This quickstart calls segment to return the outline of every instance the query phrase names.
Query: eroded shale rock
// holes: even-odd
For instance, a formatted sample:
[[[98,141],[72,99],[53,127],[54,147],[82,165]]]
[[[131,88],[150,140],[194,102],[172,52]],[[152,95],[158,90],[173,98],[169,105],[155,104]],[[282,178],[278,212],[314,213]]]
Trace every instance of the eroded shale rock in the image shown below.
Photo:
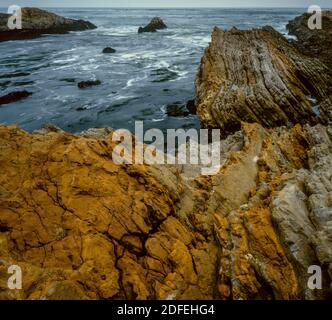
[[[29,134],[15,127],[0,126],[0,298],[55,299],[114,299],[118,298],[139,299],[255,299],[326,298],[330,294],[331,268],[331,191],[331,147],[331,127],[298,125],[292,129],[281,128],[268,130],[257,124],[243,125],[241,131],[222,141],[222,168],[217,175],[209,177],[194,174],[191,166],[181,167],[133,165],[117,166],[112,161],[111,130],[90,130],[80,137],[59,131],[47,130]],[[323,265],[324,289],[312,291],[307,288],[307,266],[313,264]],[[17,264],[23,269],[23,290],[7,290],[8,265]]]
[[[235,28],[227,31],[223,31],[216,27],[213,32],[211,43],[204,53],[196,80],[196,94],[197,112],[202,122],[205,127],[221,128],[225,135],[239,130],[242,121],[261,124],[265,127],[275,127],[283,125],[326,123],[332,119],[332,77],[328,67],[320,61],[301,54],[293,45],[271,27],[242,31]]]

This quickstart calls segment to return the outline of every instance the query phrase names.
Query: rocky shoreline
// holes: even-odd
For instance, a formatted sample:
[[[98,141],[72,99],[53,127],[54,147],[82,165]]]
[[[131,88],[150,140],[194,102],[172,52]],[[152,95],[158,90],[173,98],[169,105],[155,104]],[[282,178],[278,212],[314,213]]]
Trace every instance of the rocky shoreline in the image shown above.
[[[222,129],[221,153],[222,167],[215,176],[200,176],[196,166],[115,165],[110,156],[115,145],[111,138],[112,129],[91,129],[79,135],[69,134],[50,126],[30,134],[14,126],[0,126],[0,274],[5,274],[9,265],[17,264],[22,267],[25,277],[23,290],[9,290],[0,277],[0,299],[331,299],[332,260],[332,139],[331,66],[305,52],[300,52],[301,36],[296,44],[290,43],[270,27],[248,31],[233,29],[226,31],[215,28],[210,46],[205,50],[196,79],[196,102],[191,101],[187,108],[197,109],[197,113],[204,127]],[[308,269],[312,265],[321,265],[324,279],[322,290],[311,290],[307,287]]]

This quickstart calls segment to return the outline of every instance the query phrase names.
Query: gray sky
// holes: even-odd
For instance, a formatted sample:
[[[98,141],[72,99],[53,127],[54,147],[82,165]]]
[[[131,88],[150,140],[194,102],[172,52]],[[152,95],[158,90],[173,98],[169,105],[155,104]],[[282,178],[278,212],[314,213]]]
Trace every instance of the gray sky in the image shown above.
[[[307,7],[313,4],[319,5],[322,7],[332,7],[332,0],[264,0],[205,0],[0,0],[0,7],[7,7],[10,5],[15,4],[21,6],[52,7]]]

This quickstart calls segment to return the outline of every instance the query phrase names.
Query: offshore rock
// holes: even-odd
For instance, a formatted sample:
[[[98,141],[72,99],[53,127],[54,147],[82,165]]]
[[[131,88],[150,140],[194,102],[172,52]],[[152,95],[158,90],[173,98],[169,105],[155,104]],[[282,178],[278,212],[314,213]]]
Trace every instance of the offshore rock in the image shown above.
[[[201,176],[197,165],[173,166],[115,165],[111,156],[114,145],[111,129],[91,129],[79,136],[72,135],[48,126],[41,131],[29,134],[13,126],[0,126],[0,299],[292,299],[331,299],[332,260],[331,226],[332,126],[296,126],[292,129],[285,128],[265,129],[260,124],[243,124],[241,130],[221,142],[221,170],[214,176]],[[9,290],[7,286],[8,265],[20,265],[23,272],[23,290]],[[323,290],[309,290],[307,267],[314,264],[323,266]]]
[[[27,8],[22,8],[22,29],[9,30],[7,25],[10,15],[6,14],[0,13],[0,41],[19,40],[30,39],[38,37],[44,34],[62,34],[67,33],[70,31],[80,31],[98,28],[96,26],[88,21],[69,19],[41,9],[25,7]]]
[[[102,53],[107,53],[105,54],[114,53],[116,52],[116,50],[110,47],[107,47],[103,49]]]
[[[89,80],[87,81],[83,81],[79,82],[77,86],[79,87],[77,88],[83,89],[90,88],[88,87],[96,86],[101,84],[101,81],[99,80]]]
[[[139,27],[138,32],[138,33],[151,32],[155,32],[158,30],[162,29],[166,29],[167,27],[166,25],[160,17],[154,17],[147,26],[143,27]]]
[[[284,125],[289,126],[299,123],[304,124],[327,123],[332,120],[332,79],[331,74],[327,66],[319,61],[303,55],[281,35],[271,27],[242,31],[235,28],[227,31],[223,31],[216,27],[213,32],[211,43],[204,53],[196,80],[196,95],[197,113],[205,127],[220,128],[224,134],[232,133],[240,129],[242,121],[253,123],[258,123],[268,128]]]
[[[12,103],[26,98],[33,94],[32,93],[28,91],[24,90],[25,91],[18,91],[12,92],[6,95],[0,97],[0,106],[6,104]]]

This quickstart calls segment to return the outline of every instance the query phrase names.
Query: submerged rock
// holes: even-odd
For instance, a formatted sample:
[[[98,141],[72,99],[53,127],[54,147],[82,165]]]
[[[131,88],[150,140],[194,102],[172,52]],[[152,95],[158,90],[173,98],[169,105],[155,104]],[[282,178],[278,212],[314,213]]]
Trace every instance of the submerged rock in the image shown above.
[[[185,117],[189,115],[190,113],[184,104],[178,102],[176,103],[175,103],[167,105],[167,115],[171,117]]]
[[[101,81],[99,80],[89,80],[87,81],[82,81],[78,83],[78,88],[83,89],[90,88],[88,87],[96,86],[101,84]]]
[[[28,91],[24,90],[25,91],[20,91],[12,92],[6,95],[0,97],[0,105],[8,104],[11,103],[16,102],[20,100],[24,99],[32,95],[32,93]]]
[[[332,11],[322,11],[322,29],[317,29],[311,30],[308,26],[308,21],[312,14],[306,13],[294,19],[288,23],[287,27],[289,34],[297,36],[297,41],[294,41],[294,44],[299,48],[301,52],[316,58],[328,65],[330,65],[332,60]]]
[[[0,41],[17,40],[29,39],[38,37],[44,34],[59,34],[66,33],[70,31],[80,31],[97,28],[96,26],[88,21],[82,20],[76,20],[62,17],[56,14],[41,9],[25,7],[27,8],[22,8],[22,30],[9,30],[7,25],[10,15],[0,13]]]
[[[103,49],[102,53],[107,53],[107,54],[111,53],[115,53],[116,51],[116,50],[110,47],[107,47]]]
[[[154,17],[147,26],[143,27],[139,27],[138,32],[138,33],[151,32],[155,32],[158,30],[162,29],[166,29],[167,27],[166,25],[160,17]]]
[[[204,53],[196,80],[196,93],[197,111],[204,127],[221,128],[224,134],[230,133],[239,130],[242,121],[259,123],[266,127],[274,127],[284,125],[292,125],[298,123],[307,123],[314,124],[320,122],[325,124],[332,119],[332,77],[327,66],[319,61],[303,55],[282,36],[271,27],[267,27],[245,31],[234,28],[227,31],[223,31],[216,27],[213,32],[211,43]],[[317,103],[324,106],[324,110],[318,117],[314,111],[312,104],[307,96],[315,97]]]

